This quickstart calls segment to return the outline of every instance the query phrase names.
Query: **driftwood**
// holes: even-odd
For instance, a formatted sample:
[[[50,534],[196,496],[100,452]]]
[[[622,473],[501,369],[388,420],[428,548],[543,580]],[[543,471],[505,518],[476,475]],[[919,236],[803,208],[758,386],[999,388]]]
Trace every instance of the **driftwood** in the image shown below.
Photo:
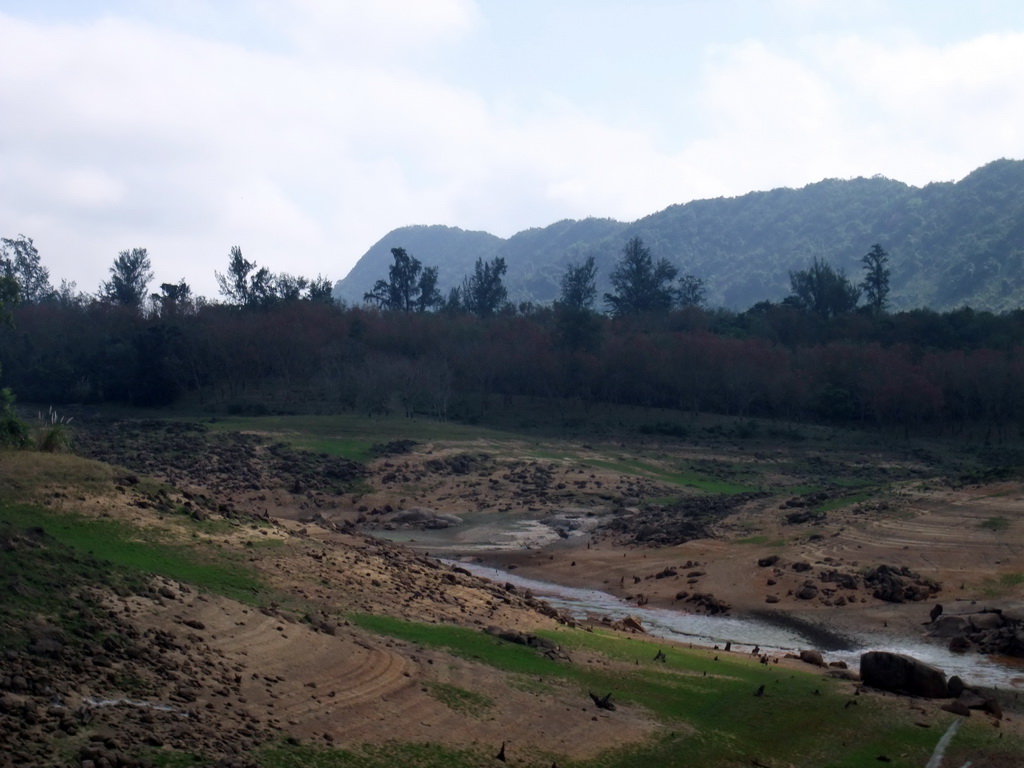
[[[589,695],[598,708],[610,711],[615,711],[616,707],[610,700],[612,695],[610,692],[603,697],[600,697],[589,691]]]

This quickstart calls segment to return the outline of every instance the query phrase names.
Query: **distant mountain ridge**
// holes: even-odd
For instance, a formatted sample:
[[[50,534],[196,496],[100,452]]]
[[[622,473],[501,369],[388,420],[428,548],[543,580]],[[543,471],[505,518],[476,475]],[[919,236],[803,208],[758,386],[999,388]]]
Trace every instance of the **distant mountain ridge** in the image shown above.
[[[560,278],[568,264],[593,254],[597,264],[599,293],[609,290],[608,278],[628,238],[641,236],[656,258],[666,258],[684,273],[706,280],[709,305],[742,310],[762,300],[778,301],[789,294],[789,272],[807,267],[815,256],[845,271],[854,283],[861,281],[861,257],[877,242],[889,251],[893,309],[927,307],[940,311],[965,306],[1000,311],[1018,308],[1024,300],[1024,161],[1003,159],[988,163],[957,182],[935,182],[919,188],[883,177],[825,180],[797,189],[783,188],[736,197],[699,200],[673,206],[628,224],[608,219],[563,220],[542,228],[527,229],[508,238],[443,226],[411,226],[393,230],[367,251],[347,276],[335,285],[334,296],[357,305],[376,280],[387,277],[392,247],[403,247],[426,266],[439,266],[439,285],[445,293],[471,271],[477,258],[503,257],[508,265],[506,284],[512,302],[548,303],[558,298]]]

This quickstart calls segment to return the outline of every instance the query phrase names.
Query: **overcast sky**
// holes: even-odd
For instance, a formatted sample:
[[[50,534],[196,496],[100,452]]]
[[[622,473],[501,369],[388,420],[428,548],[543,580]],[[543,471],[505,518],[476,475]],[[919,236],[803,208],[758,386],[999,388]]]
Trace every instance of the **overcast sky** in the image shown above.
[[[94,293],[120,249],[148,247],[158,284],[186,278],[197,294],[217,297],[214,270],[225,271],[231,245],[271,271],[341,279],[366,250],[393,228],[411,224],[444,224],[506,236],[565,218],[608,217],[630,221],[679,202],[879,173],[914,185],[953,180],[998,157],[1024,158],[1024,2],[1013,0],[285,0],[0,0],[0,237],[32,236],[55,285],[65,278]]]

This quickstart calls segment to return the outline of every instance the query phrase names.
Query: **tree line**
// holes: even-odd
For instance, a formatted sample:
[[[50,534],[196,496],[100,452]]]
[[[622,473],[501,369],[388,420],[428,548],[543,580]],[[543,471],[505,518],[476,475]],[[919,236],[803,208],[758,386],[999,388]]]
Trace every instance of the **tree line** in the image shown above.
[[[627,243],[603,300],[608,313],[597,312],[596,269],[590,258],[572,264],[562,277],[560,299],[550,306],[511,306],[502,283],[504,260],[483,261],[445,298],[438,295],[435,271],[396,248],[392,267],[367,296],[369,306],[349,307],[331,303],[326,279],[308,280],[270,273],[231,249],[226,272],[216,275],[226,302],[216,303],[194,298],[183,280],[147,295],[152,273],[144,249],[121,252],[97,295],[87,299],[63,286],[55,291],[24,238],[18,252],[5,239],[0,286],[10,324],[0,331],[0,358],[5,383],[24,400],[55,404],[114,402],[157,407],[183,401],[214,412],[344,411],[471,418],[475,410],[522,397],[667,408],[686,414],[705,412],[892,428],[959,430],[980,426],[1000,436],[1024,427],[1024,394],[1016,385],[1024,371],[1024,312],[886,312],[888,255],[877,245],[864,255],[864,279],[858,284],[819,261],[791,275],[792,295],[781,302],[762,302],[741,313],[705,307],[699,278],[678,275],[636,238]]]

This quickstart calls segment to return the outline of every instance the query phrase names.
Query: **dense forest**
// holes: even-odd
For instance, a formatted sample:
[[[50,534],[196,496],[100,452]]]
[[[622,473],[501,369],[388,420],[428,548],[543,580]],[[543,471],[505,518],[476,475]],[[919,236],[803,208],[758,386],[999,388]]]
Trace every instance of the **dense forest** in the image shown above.
[[[572,261],[560,277],[558,302],[543,306],[509,303],[502,257],[476,261],[472,271],[444,297],[436,287],[436,273],[399,247],[366,298],[372,306],[349,307],[332,301],[327,280],[273,274],[245,260],[239,248],[232,249],[225,274],[217,274],[223,297],[221,304],[193,298],[187,284],[163,284],[155,295],[146,291],[152,275],[144,248],[121,252],[111,268],[111,278],[94,297],[53,287],[28,239],[5,240],[0,295],[9,324],[0,329],[1,380],[24,401],[54,405],[110,402],[155,407],[179,403],[214,413],[329,412],[347,410],[471,420],[522,397],[593,406],[610,403],[666,408],[683,416],[703,412],[784,420],[867,426],[902,433],[979,431],[997,440],[1024,430],[1024,310],[995,314],[965,308],[943,313],[925,309],[890,313],[889,255],[881,245],[863,247],[857,273],[849,274],[818,259],[789,275],[790,293],[782,302],[761,301],[743,312],[708,308],[702,281],[680,271],[637,236],[623,246],[609,276],[609,291],[599,297],[596,262],[590,257]]]
[[[705,282],[709,305],[740,311],[762,300],[781,301],[789,291],[789,274],[818,258],[850,273],[856,271],[866,246],[881,242],[893,256],[891,305],[901,311],[925,306],[940,311],[966,306],[994,311],[1015,310],[1024,291],[1024,161],[1003,159],[985,165],[958,182],[932,183],[920,188],[882,177],[825,180],[800,189],[781,189],[676,205],[629,224],[606,219],[569,220],[519,233],[507,239],[443,226],[404,227],[388,234],[372,247],[335,287],[335,298],[357,304],[390,264],[390,249],[402,246],[428,266],[438,266],[440,290],[448,291],[481,259],[503,258],[508,267],[507,287],[513,302],[550,303],[558,297],[560,276],[571,261],[594,256],[599,290],[606,291],[616,258],[627,241],[638,236],[682,273],[694,274]]]

